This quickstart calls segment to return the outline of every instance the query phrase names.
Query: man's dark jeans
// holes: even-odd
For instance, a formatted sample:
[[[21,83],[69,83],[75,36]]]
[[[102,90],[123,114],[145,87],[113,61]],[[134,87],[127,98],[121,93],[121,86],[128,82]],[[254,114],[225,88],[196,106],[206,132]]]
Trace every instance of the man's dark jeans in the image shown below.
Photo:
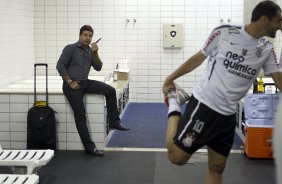
[[[104,95],[106,99],[107,111],[108,116],[110,124],[120,120],[119,118],[119,114],[117,108],[117,103],[116,92],[115,88],[114,88],[109,85],[99,81],[91,80],[87,80],[78,81],[80,86],[79,90],[72,90],[68,85],[64,84],[63,85],[63,91],[68,100],[73,111],[76,125],[79,134],[85,149],[86,150],[92,149],[96,147],[94,142],[91,139],[86,123],[85,108],[83,100],[83,97],[85,93],[91,93],[100,94]]]

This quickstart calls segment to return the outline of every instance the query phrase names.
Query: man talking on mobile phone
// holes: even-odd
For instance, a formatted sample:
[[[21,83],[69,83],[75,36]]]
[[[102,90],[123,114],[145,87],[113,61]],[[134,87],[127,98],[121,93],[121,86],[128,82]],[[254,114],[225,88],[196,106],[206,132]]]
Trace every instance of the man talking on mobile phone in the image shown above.
[[[116,90],[112,87],[104,82],[93,80],[88,79],[89,72],[92,66],[97,72],[101,70],[103,64],[99,56],[97,43],[95,42],[91,44],[91,47],[89,46],[92,40],[93,34],[93,29],[90,25],[85,25],[80,28],[79,41],[75,43],[65,46],[59,59],[56,67],[63,80],[63,90],[64,94],[68,100],[73,111],[76,125],[78,132],[83,144],[86,153],[95,156],[102,156],[104,155],[103,151],[99,150],[91,139],[86,123],[85,108],[83,100],[84,93],[91,93],[100,94],[104,95],[106,99],[107,111],[110,127],[111,129],[122,130],[130,130],[121,124],[117,107],[117,103]]]

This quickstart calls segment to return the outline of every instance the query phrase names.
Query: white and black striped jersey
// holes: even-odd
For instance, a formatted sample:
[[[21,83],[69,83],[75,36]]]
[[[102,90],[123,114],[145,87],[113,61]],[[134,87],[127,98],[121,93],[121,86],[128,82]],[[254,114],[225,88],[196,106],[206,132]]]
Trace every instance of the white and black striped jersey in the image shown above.
[[[224,115],[230,115],[235,113],[237,102],[244,97],[259,73],[261,68],[263,69],[265,75],[280,71],[280,67],[278,63],[275,51],[272,44],[264,37],[257,39],[246,33],[244,26],[221,25],[213,30],[201,50],[201,51],[205,56],[209,56],[205,74],[203,76],[194,89],[193,94],[198,100],[208,106],[212,109]]]

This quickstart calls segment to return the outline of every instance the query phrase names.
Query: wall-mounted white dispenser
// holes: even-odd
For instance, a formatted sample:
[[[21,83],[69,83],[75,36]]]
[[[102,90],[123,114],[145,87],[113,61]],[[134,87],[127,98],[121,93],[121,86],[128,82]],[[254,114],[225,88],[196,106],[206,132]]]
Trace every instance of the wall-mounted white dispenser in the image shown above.
[[[183,24],[163,24],[163,47],[166,48],[181,48],[183,45]]]

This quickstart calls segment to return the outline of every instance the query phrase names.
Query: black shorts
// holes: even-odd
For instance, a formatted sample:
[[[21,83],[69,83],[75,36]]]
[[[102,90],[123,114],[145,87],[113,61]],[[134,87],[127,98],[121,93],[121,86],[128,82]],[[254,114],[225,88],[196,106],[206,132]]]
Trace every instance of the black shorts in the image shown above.
[[[235,114],[226,116],[219,113],[213,110],[204,104],[199,102],[196,98],[192,96],[187,105],[184,113],[180,120],[177,131],[174,141],[177,146],[184,151],[190,154],[192,154],[205,145],[209,146],[215,151],[220,154],[224,156],[228,156],[233,144],[236,122],[236,118]]]

